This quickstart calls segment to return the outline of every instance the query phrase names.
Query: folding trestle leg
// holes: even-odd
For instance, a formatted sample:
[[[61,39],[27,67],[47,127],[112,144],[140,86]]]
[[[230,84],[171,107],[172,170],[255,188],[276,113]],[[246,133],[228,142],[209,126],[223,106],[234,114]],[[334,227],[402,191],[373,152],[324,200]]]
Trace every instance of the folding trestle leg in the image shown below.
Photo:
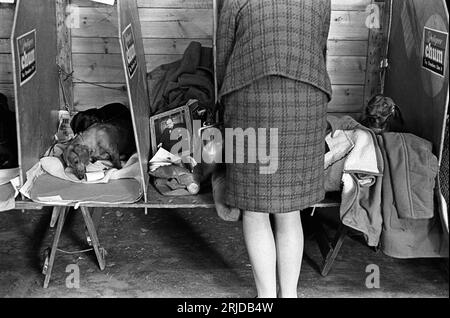
[[[64,224],[69,207],[62,207],[58,206],[53,209],[50,225],[52,227],[57,224],[55,233],[51,249],[47,249],[47,253],[44,264],[43,271],[42,271],[45,276],[44,284],[44,288],[48,287],[56,255],[58,249],[58,245]],[[94,222],[91,217],[88,207],[80,207],[84,222],[87,229],[88,242],[90,239],[101,270],[105,270],[105,250],[101,248],[99,242]],[[94,217],[98,223],[101,216],[101,211],[96,211]]]
[[[334,238],[334,240],[330,244],[328,252],[324,256],[324,260],[323,265],[321,269],[321,275],[323,276],[327,276],[332,267],[333,264],[338,254],[348,231],[348,227],[344,226],[346,225],[341,224]]]
[[[64,209],[65,211],[66,207],[56,206],[53,209],[51,219],[50,226],[52,229],[55,225],[58,219],[60,212]]]
[[[99,208],[93,208],[92,219],[93,223],[95,228],[97,228],[102,216],[103,209]],[[88,246],[92,246],[92,240],[87,227],[86,225],[85,229],[85,233],[87,241],[87,243],[90,245]]]
[[[92,219],[89,211],[88,208],[84,207],[80,207],[86,227],[87,227],[89,235],[91,239],[94,250],[101,270],[104,270],[105,266],[105,252],[103,248],[101,248],[99,242],[97,234],[95,227],[95,225]]]
[[[335,260],[342,246],[344,240],[348,232],[348,227],[341,223],[332,241],[331,242],[322,224],[314,217],[313,221],[315,232],[315,237],[319,247],[321,253],[323,258],[322,264],[320,266],[320,274],[323,276],[327,276],[332,267]]]
[[[65,220],[66,213],[67,207],[54,207],[52,214],[51,225],[58,220],[57,226],[51,250],[50,251],[50,255],[46,257],[44,264],[43,273],[45,276],[44,284],[44,288],[47,288],[50,280],[57,249],[60,237],[63,227]]]

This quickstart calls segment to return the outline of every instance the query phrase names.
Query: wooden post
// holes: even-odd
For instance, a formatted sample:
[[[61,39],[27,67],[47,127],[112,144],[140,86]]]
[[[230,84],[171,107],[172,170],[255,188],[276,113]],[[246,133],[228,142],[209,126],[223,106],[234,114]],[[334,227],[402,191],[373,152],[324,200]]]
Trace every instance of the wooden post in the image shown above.
[[[385,54],[385,49],[387,44],[386,33],[388,26],[388,15],[386,14],[385,7],[388,7],[384,0],[380,1],[372,1],[372,5],[377,5],[379,14],[380,28],[370,28],[369,31],[368,47],[366,67],[364,99],[364,108],[372,96],[381,92],[381,83],[380,79],[381,69],[380,65]]]
[[[69,5],[70,0],[56,0],[56,12],[57,34],[57,58],[58,64],[66,73],[70,74],[73,70],[72,63],[71,28],[66,23]],[[59,92],[60,98],[60,109],[65,109],[65,103],[67,102],[70,111],[73,111],[73,87],[72,78],[62,75],[62,85],[60,84]],[[65,93],[66,100],[64,102],[64,95]]]

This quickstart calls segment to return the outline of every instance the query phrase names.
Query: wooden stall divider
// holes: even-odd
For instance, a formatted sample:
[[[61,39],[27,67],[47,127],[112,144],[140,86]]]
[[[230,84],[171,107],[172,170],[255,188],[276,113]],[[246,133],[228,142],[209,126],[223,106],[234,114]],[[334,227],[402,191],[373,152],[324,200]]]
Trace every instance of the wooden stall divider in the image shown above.
[[[11,38],[11,44],[13,59],[13,72],[18,143],[18,152],[21,184],[23,185],[26,179],[26,172],[36,164],[45,151],[51,146],[57,127],[59,103],[58,82],[58,72],[56,64],[56,44],[57,40],[56,27],[56,7],[54,1],[38,0],[17,0]]]
[[[448,13],[445,1],[435,1],[431,4],[415,1],[406,2],[393,1],[393,15],[391,35],[389,45],[389,66],[386,76],[386,94],[392,97],[401,110],[405,126],[403,130],[414,134],[432,142],[434,154],[441,160],[443,134],[448,106],[447,99],[449,87],[448,46],[448,36],[449,28]],[[435,34],[446,34],[447,43],[443,58],[442,74],[438,74],[423,66],[424,54],[424,40],[425,30],[434,30]],[[395,17],[402,17],[396,20]]]
[[[146,74],[147,76],[145,56],[138,10],[136,0],[117,0],[119,39],[127,88],[130,110],[132,114],[134,132],[139,159],[141,176],[143,185],[144,201],[148,202],[147,193],[147,187],[149,183],[149,178],[147,169],[148,158],[150,150],[150,130],[149,126],[150,110]]]

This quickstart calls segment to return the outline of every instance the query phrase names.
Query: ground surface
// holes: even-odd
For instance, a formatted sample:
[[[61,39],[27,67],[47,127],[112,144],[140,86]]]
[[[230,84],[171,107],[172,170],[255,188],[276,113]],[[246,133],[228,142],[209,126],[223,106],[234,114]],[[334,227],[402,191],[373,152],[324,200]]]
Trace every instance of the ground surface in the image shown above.
[[[0,297],[142,297],[169,298],[212,297],[216,298],[235,297],[252,297],[256,295],[251,270],[242,238],[241,223],[228,223],[220,220],[213,210],[153,210],[147,215],[140,209],[106,209],[103,214],[98,232],[101,244],[107,250],[106,268],[103,272],[99,270],[93,252],[81,254],[68,254],[58,253],[49,289],[42,289],[43,277],[41,270],[43,250],[51,245],[54,231],[48,229],[51,211],[9,211],[0,214]],[[305,254],[299,286],[299,297],[449,297],[448,275],[442,265],[442,260],[430,259],[400,260],[391,258],[367,248],[357,237],[347,237],[329,276],[321,277],[315,264],[320,263],[320,253],[316,244],[308,232],[308,224],[305,222],[305,231],[308,235],[305,244]],[[77,211],[69,214],[59,248],[70,251],[87,248],[81,214]],[[66,288],[66,267],[71,264],[78,264],[80,271],[80,289]],[[368,289],[365,284],[367,275],[366,266],[376,264],[380,270],[380,289]]]

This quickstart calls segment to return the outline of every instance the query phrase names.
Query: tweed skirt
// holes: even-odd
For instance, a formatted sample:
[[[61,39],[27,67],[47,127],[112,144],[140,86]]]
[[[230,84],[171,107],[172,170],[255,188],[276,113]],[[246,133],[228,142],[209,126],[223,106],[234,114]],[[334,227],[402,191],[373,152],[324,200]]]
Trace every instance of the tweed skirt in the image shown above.
[[[226,185],[227,189],[226,202],[231,206],[247,211],[270,213],[286,213],[304,209],[322,200],[325,196],[324,183],[324,163],[327,96],[323,91],[309,84],[280,76],[266,76],[243,88],[224,96],[224,128],[240,128],[245,132],[249,128],[256,132],[257,142],[252,144],[247,137],[243,147],[234,146],[233,162],[227,159]],[[262,151],[270,157],[271,164],[257,153]],[[261,168],[272,166],[271,172],[262,172]],[[236,155],[242,155],[244,152],[244,161],[238,161]],[[258,154],[255,162],[252,152]],[[265,134],[257,134],[265,128]],[[277,142],[271,144],[271,136]],[[277,131],[277,140],[273,137]]]

